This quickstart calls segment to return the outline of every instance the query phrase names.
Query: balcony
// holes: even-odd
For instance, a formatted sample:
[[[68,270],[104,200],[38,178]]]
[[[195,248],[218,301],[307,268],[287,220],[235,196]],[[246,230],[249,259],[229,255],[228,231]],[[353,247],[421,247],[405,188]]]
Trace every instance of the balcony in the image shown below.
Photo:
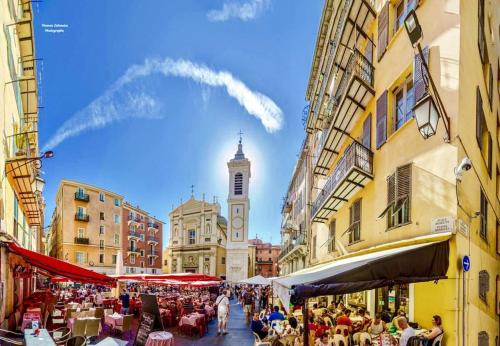
[[[372,65],[358,50],[354,50],[350,56],[345,72],[340,79],[335,97],[332,98],[328,104],[328,114],[323,121],[325,128],[322,133],[320,142],[317,147],[315,155],[314,174],[326,175],[329,171],[331,165],[337,156],[345,140],[350,137],[350,133],[369,102],[375,94],[373,87],[373,76],[374,70]]]
[[[263,265],[272,265],[273,263],[273,261],[271,260],[256,260],[256,264]]]
[[[158,244],[159,240],[157,237],[153,236],[148,236],[148,243],[152,244],[156,244],[154,245]]]
[[[158,225],[154,223],[148,222],[148,229],[149,231],[154,230],[156,232],[157,232],[159,227]]]
[[[352,142],[345,151],[319,194],[313,204],[312,211],[313,222],[323,222],[327,221],[331,214],[339,209],[343,203],[348,201],[350,197],[366,185],[369,181],[373,179],[373,153],[358,142]]]
[[[76,213],[75,216],[75,220],[78,221],[88,222],[89,220],[89,215],[87,214],[80,213]]]
[[[158,257],[159,254],[158,251],[154,250],[151,250],[148,254],[149,257]]]
[[[142,240],[141,235],[140,233],[135,231],[129,230],[128,237],[128,239],[131,239]]]
[[[135,246],[131,247],[129,246],[127,250],[127,253],[130,254],[140,254],[140,250],[139,248]]]
[[[79,237],[75,237],[74,239],[74,243],[77,244],[85,245],[89,245],[89,238]]]
[[[305,256],[306,246],[307,242],[306,235],[305,233],[301,233],[293,240],[292,244],[290,244],[282,249],[280,253],[278,258],[278,262],[280,262],[284,259],[289,257],[296,256]]]
[[[313,63],[312,73],[311,77],[316,79],[314,81],[310,80],[307,93],[308,99],[312,101],[312,106],[307,121],[307,131],[312,133],[315,128],[321,128],[325,126],[322,123],[327,111],[327,105],[338,92],[334,92],[337,88],[336,82],[340,80],[347,69],[350,53],[353,48],[361,46],[365,42],[369,42],[368,32],[376,17],[374,0],[340,0],[340,4],[335,15],[333,26],[334,34],[324,35],[322,42],[328,42],[328,46],[324,57],[321,56],[324,43],[318,42],[316,48],[315,59]],[[330,23],[322,23],[323,26],[328,26]],[[326,16],[323,20],[330,21]]]
[[[75,192],[75,200],[87,202],[89,202],[89,195],[85,193],[79,192]]]

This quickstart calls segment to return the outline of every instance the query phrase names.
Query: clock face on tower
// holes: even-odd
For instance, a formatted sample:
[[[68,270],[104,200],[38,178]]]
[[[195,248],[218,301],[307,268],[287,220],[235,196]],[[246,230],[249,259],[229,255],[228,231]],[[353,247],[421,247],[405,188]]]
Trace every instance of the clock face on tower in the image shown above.
[[[241,217],[237,216],[238,217],[234,217],[232,221],[232,227],[236,230],[240,230],[243,226],[243,219]]]

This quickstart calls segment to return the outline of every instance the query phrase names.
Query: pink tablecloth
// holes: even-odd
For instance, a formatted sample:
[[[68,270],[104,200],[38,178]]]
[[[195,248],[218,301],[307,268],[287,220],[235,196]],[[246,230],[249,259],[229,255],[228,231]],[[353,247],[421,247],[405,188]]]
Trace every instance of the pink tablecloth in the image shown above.
[[[109,315],[105,316],[105,324],[109,325],[114,328],[115,327],[118,325],[122,325],[123,323],[123,315],[118,316],[120,317],[116,317],[113,315]]]
[[[41,308],[37,307],[29,307],[31,308],[27,308],[26,311],[28,313],[37,313],[41,315]]]
[[[41,322],[40,314],[38,313],[25,313],[23,316],[22,325],[21,329],[24,330],[32,321],[36,321]]]
[[[153,332],[149,334],[147,341],[145,346],[174,346],[174,338],[172,334],[168,332],[162,331],[156,331],[158,332]]]

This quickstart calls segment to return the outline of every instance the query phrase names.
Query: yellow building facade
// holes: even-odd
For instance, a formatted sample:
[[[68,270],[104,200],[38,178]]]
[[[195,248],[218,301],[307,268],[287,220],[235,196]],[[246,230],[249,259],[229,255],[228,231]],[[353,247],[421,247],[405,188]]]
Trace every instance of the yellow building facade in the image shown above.
[[[122,250],[122,196],[110,191],[84,183],[62,179],[56,195],[56,206],[52,218],[48,241],[49,255],[100,273],[115,274],[118,251]]]
[[[372,0],[327,0],[323,9],[307,92],[310,107],[306,127],[305,149],[311,160],[306,169],[311,175],[306,204],[311,206],[307,235],[307,265],[311,266],[382,249],[449,238],[450,248],[448,278],[435,283],[420,283],[373,290],[342,297],[353,306],[364,306],[372,313],[388,310],[405,310],[411,320],[429,329],[432,315],[442,316],[446,345],[493,345],[499,334],[499,245],[500,185],[499,44],[499,2],[492,0]],[[404,18],[413,8],[416,12],[424,34],[421,44],[431,73],[450,119],[450,138],[446,138],[444,121],[440,118],[436,135],[424,140],[417,128],[412,111],[414,104],[426,94],[420,59],[415,53],[404,27]],[[472,166],[457,177],[455,170],[467,156]],[[471,270],[465,274],[460,263],[465,254],[471,258]],[[283,219],[290,207],[284,208]]]
[[[38,142],[38,134],[39,114],[37,72],[33,23],[32,3],[24,1],[2,0],[0,4],[0,21],[3,33],[0,37],[0,82],[2,86],[0,101],[2,116],[1,127],[3,148],[0,152],[0,163],[3,171],[0,186],[0,232],[3,240],[14,240],[27,249],[38,252],[42,250],[42,234],[45,204],[41,192],[34,182],[41,179],[41,163]],[[0,279],[1,283],[0,320],[9,315],[35,287],[34,279],[17,277],[12,270],[17,264],[10,261],[7,249],[1,248]]]

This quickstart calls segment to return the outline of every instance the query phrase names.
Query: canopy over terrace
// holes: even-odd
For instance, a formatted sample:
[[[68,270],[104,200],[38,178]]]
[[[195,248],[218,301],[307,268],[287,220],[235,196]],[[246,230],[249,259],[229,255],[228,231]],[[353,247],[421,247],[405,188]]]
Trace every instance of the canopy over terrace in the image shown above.
[[[239,283],[255,285],[269,285],[273,282],[268,278],[266,278],[260,275],[258,275],[253,277],[239,281]]]
[[[104,274],[99,273],[62,261],[58,259],[41,254],[21,247],[14,242],[2,242],[2,245],[7,247],[8,251],[13,254],[23,257],[23,260],[40,269],[41,273],[50,277],[55,277],[57,281],[62,282],[64,277],[74,282],[97,284],[102,285],[113,286],[117,280]]]
[[[284,304],[288,306],[291,294],[298,300],[325,295],[343,294],[406,283],[413,283],[445,279],[449,264],[449,245],[448,240],[452,235],[448,233],[428,237],[424,243],[388,248],[347,258],[336,260],[330,263],[304,269],[278,279],[273,282],[274,287]],[[432,238],[436,241],[428,241]]]
[[[154,283],[154,281],[165,280],[170,280],[182,282],[193,282],[204,281],[219,282],[223,280],[219,278],[214,276],[194,273],[174,273],[172,274],[156,274],[124,275],[111,275],[116,279],[122,281],[138,281],[149,282]]]

